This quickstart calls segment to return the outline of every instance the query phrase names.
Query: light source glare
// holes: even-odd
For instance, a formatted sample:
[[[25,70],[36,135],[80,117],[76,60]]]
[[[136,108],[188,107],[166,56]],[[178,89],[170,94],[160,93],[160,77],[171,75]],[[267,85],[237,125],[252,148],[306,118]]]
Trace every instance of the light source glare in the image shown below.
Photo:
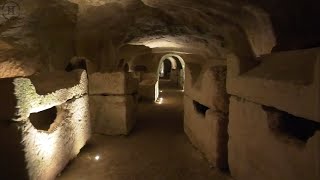
[[[163,98],[158,98],[155,102],[158,104],[162,104],[163,102]]]

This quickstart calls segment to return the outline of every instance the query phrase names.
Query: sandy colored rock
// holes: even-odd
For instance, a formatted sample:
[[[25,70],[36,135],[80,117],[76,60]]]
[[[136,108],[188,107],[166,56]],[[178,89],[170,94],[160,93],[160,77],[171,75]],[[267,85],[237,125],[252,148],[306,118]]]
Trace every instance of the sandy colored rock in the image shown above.
[[[268,121],[270,120],[268,116],[268,111],[258,104],[234,97],[232,97],[230,101],[229,122],[229,142],[228,146],[229,154],[229,165],[232,176],[236,179],[241,180],[302,180],[300,179],[316,180],[320,178],[319,175],[320,170],[318,165],[320,148],[319,144],[320,138],[320,134],[319,129],[315,132],[313,136],[309,138],[307,142],[301,141],[284,133],[275,133],[269,128]]]
[[[228,160],[227,156],[228,150],[227,151],[228,133],[227,134],[228,120],[226,115],[209,109],[205,111],[205,114],[202,114],[196,111],[193,100],[186,96],[184,98],[184,128],[185,132],[194,146],[202,152],[212,165],[218,168],[224,169],[228,167]]]
[[[123,72],[101,73],[97,72],[90,75],[89,76],[89,91],[90,95],[97,95],[101,94],[110,95],[120,95],[133,94],[137,92],[138,86],[138,79],[134,78],[133,73]]]
[[[35,72],[38,67],[38,65],[37,64],[27,63],[20,61],[14,60],[16,59],[11,59],[11,60],[0,62],[0,78],[8,78],[25,76],[29,76],[35,73]]]
[[[69,161],[75,157],[79,152],[91,135],[91,131],[88,100],[87,91],[87,76],[85,71],[76,71],[68,73],[64,72],[45,73],[26,78],[15,78],[1,79],[0,84],[4,86],[1,90],[2,95],[7,101],[1,101],[2,107],[7,110],[1,112],[0,131],[3,138],[0,142],[0,146],[6,148],[1,148],[0,152],[2,160],[0,166],[3,171],[0,177],[6,179],[54,179],[62,171]],[[48,129],[39,129],[44,123]],[[51,109],[55,109],[56,113],[52,114]]]
[[[0,84],[2,85],[1,94],[3,101],[0,102],[3,108],[4,106],[9,111],[3,111],[0,115],[1,119],[9,121],[14,120],[19,121],[23,121],[28,118],[29,114],[41,111],[61,104],[72,98],[79,97],[87,93],[88,90],[87,85],[87,75],[85,71],[81,70],[71,72],[67,72],[59,71],[55,72],[43,73],[24,78],[12,78],[0,79]],[[7,112],[15,113],[10,115]]]
[[[108,135],[126,135],[130,132],[133,127],[135,123],[135,115],[137,104],[135,97],[130,95],[124,96],[101,96],[98,95],[94,96],[90,96],[90,110],[92,118],[93,128],[95,133],[103,134]]]
[[[319,106],[317,98],[319,83],[320,61],[319,57],[320,49],[318,48],[305,50],[291,51],[271,54],[260,58],[261,63],[258,65],[240,74],[240,69],[243,65],[242,60],[233,58],[228,60],[228,74],[227,85],[228,93],[239,97],[243,97],[248,100],[261,104],[274,107],[287,112],[296,116],[303,117],[307,119],[314,120],[319,122],[318,113]]]
[[[212,66],[208,68],[202,67],[198,64],[187,64],[185,71],[186,75],[185,86],[185,94],[204,105],[208,107],[217,111],[228,112],[228,96],[226,92],[226,66]]]
[[[1,34],[0,51],[0,59],[1,71],[0,76],[3,77],[29,76],[36,72],[41,72],[57,70],[64,70],[68,62],[74,55],[74,38],[76,30],[77,16],[78,9],[77,5],[68,1],[51,0],[46,3],[38,0],[15,1],[19,7],[19,9],[15,9],[15,14],[19,14],[19,18],[9,20],[2,16],[0,18],[0,22],[2,29],[0,33]],[[2,1],[1,4],[4,5],[9,1]]]

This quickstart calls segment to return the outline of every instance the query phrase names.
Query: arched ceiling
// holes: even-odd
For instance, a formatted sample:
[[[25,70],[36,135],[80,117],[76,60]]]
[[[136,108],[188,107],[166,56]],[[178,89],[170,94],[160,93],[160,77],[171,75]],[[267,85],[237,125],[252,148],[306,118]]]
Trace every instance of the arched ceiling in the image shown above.
[[[225,54],[230,51],[240,57],[255,57],[275,51],[314,47],[320,45],[320,26],[318,22],[320,2],[313,0],[306,2],[299,0],[241,0],[46,0],[19,0],[22,12],[20,18],[10,20],[0,19],[0,48],[0,63],[13,64],[11,68],[20,68],[22,72],[30,73],[44,69],[48,70],[63,69],[70,59],[74,56],[80,56],[85,57],[97,64],[101,70],[116,68],[120,57],[133,58],[142,54],[177,52],[175,53],[199,55],[207,59],[224,58]]]
[[[276,45],[273,35],[272,28],[267,15],[260,9],[251,7],[249,4],[241,3],[233,4],[228,2],[216,1],[212,1],[210,4],[191,0],[179,1],[130,0],[108,1],[86,1],[86,2],[73,0],[80,5],[79,26],[80,31],[87,35],[89,32],[84,29],[95,27],[96,31],[101,30],[119,44],[124,43],[147,46],[151,48],[160,48],[186,49],[185,51],[197,50],[201,49],[200,53],[204,53],[208,56],[219,56],[219,49],[227,47],[236,51],[240,54],[250,54],[257,56],[271,52],[272,48]]]

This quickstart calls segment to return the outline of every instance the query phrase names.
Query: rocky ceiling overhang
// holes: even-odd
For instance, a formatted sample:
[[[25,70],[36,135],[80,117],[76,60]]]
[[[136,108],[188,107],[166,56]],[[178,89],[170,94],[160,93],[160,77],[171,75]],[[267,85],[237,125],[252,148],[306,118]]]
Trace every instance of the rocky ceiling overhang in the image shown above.
[[[272,27],[267,14],[262,10],[245,3],[241,3],[233,4],[227,1],[212,1],[210,4],[196,1],[163,1],[145,0],[141,1],[137,0],[101,1],[79,1],[73,0],[80,5],[79,29],[87,29],[90,27],[100,27],[104,29],[104,32],[108,31],[108,35],[121,39],[122,43],[137,44],[143,44],[150,47],[150,42],[157,38],[160,42],[152,43],[151,48],[162,48],[166,44],[173,48],[185,48],[189,49],[193,45],[199,48],[199,40],[203,42],[203,47],[212,42],[220,41],[220,47],[226,46],[234,50],[242,48],[233,46],[240,43],[243,49],[238,51],[244,53],[249,52],[256,56],[263,54],[269,53],[275,45],[275,39],[273,35]],[[165,38],[170,36],[172,40],[159,40],[161,36]],[[125,32],[125,38],[122,39],[119,32]],[[181,38],[182,40],[196,43],[181,43]],[[171,43],[173,39],[178,39],[179,42]],[[212,49],[204,50],[210,52]],[[143,40],[147,41],[145,43],[141,42]],[[211,53],[215,54],[214,49]]]
[[[6,62],[14,68],[18,68],[21,75],[27,75],[42,69],[50,70],[63,69],[71,58],[75,56],[83,56],[95,62],[107,61],[112,65],[116,64],[120,52],[126,45],[145,46],[146,51],[157,52],[174,51],[184,53],[200,54],[206,57],[223,57],[228,50],[241,57],[256,57],[276,51],[314,47],[320,45],[320,26],[317,18],[320,14],[319,3],[315,0],[311,0],[306,3],[299,0],[285,0],[281,1],[271,0],[146,0],[19,0],[21,15],[17,18],[7,20],[0,16],[0,47],[6,47],[0,49],[0,63]],[[0,0],[3,5],[6,1]]]

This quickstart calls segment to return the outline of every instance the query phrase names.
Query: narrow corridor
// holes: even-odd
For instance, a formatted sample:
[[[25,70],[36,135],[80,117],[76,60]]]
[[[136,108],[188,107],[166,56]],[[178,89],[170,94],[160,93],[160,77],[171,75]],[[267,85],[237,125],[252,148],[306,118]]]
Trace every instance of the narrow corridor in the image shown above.
[[[141,102],[138,109],[136,126],[132,133],[128,136],[122,136],[118,137],[114,136],[93,135],[90,141],[81,151],[77,158],[71,162],[58,178],[61,180],[98,180],[102,179],[109,180],[210,180],[224,180],[229,178],[211,167],[203,157],[189,142],[183,131],[183,92],[174,88],[173,84],[166,81],[162,81],[159,87],[163,87],[160,95],[163,99],[161,104],[146,102]]]

